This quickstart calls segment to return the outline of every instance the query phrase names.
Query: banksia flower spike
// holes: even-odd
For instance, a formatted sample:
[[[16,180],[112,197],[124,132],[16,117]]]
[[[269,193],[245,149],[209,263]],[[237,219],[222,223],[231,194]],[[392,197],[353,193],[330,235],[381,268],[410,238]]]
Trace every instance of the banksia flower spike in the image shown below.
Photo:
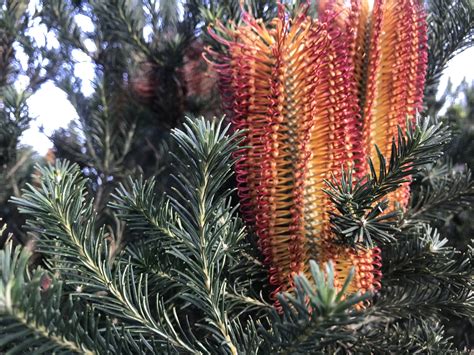
[[[308,259],[313,258],[322,263],[331,260],[335,263],[336,283],[344,280],[353,266],[357,271],[348,292],[373,290],[380,287],[380,249],[347,248],[336,241],[330,227],[331,200],[324,192],[324,179],[339,175],[343,166],[353,168],[357,177],[362,178],[367,173],[367,156],[373,155],[375,143],[385,155],[399,124],[404,127],[407,118],[411,120],[420,107],[426,57],[423,15],[417,3],[406,0],[401,2],[377,0],[372,14],[366,1],[353,1],[348,8],[342,1],[328,1],[320,3],[318,20],[308,17],[303,6],[294,16],[289,16],[281,5],[279,16],[267,25],[244,12],[242,24],[229,27],[217,24],[209,32],[224,49],[220,51],[208,49],[207,54],[218,74],[223,103],[236,129],[245,129],[245,139],[237,155],[236,174],[243,215],[246,221],[257,233],[261,249],[269,266],[271,283],[277,292],[291,289],[291,275],[307,271]],[[392,199],[400,198],[403,206],[407,197],[404,190],[393,195]],[[411,21],[412,35],[402,26],[407,18]],[[397,3],[403,8],[398,14]]]
[[[254,226],[260,239],[260,246],[270,267],[270,282],[277,287],[277,291],[286,290],[291,273],[303,271],[308,258],[304,215],[305,181],[308,171],[308,163],[310,156],[310,131],[314,123],[312,103],[317,93],[314,89],[316,78],[321,69],[328,38],[324,27],[300,14],[290,21],[283,16],[275,19],[269,27],[246,15],[242,26],[232,30],[221,29],[228,38],[233,38],[233,42],[217,37],[220,41],[229,47],[227,64],[216,65],[224,87],[224,100],[232,112],[232,121],[235,127],[247,129],[244,145],[250,147],[240,150],[236,172],[243,213],[247,221]]]
[[[367,64],[364,70],[365,82],[360,89],[360,98],[362,131],[367,156],[376,157],[375,145],[385,157],[390,157],[392,139],[397,136],[398,125],[404,131],[408,121],[414,123],[417,112],[422,109],[423,92],[427,62],[427,40],[425,16],[421,3],[417,0],[377,0],[374,4],[374,9],[368,24],[369,33],[363,32],[357,37],[366,37],[365,43],[369,46],[364,50],[355,52],[355,62],[362,62],[360,56],[365,55]],[[409,197],[409,182],[388,196],[393,208],[397,204],[402,208],[406,207]],[[367,0],[362,0],[361,13],[367,8]],[[361,165],[360,170],[364,172],[368,168]],[[376,170],[379,162],[374,159]],[[362,14],[360,18],[367,17]]]

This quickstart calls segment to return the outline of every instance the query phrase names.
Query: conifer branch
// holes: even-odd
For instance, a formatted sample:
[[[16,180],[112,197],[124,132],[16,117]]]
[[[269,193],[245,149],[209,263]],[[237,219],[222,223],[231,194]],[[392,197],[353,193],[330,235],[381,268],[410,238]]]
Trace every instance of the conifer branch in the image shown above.
[[[155,188],[156,180],[152,178],[144,181],[142,176],[135,180],[131,178],[128,179],[128,187],[121,183],[112,196],[113,200],[109,205],[116,211],[118,217],[127,222],[127,226],[134,232],[146,236],[153,241],[167,239],[173,240],[178,237],[173,234],[169,227],[170,223],[162,223],[162,221],[176,221],[176,217],[170,207],[166,200],[161,201],[156,198]]]
[[[116,0],[106,3],[100,0],[96,0],[91,2],[94,9],[103,19],[102,26],[103,24],[105,30],[108,31],[118,37],[123,41],[131,45],[142,53],[151,58],[152,54],[143,36],[143,31],[145,23],[143,8],[136,6],[132,2],[124,0]]]
[[[175,159],[179,173],[173,177],[177,185],[170,197],[171,205],[179,216],[180,226],[169,226],[181,242],[172,247],[171,254],[182,261],[188,271],[185,273],[178,271],[185,284],[189,285],[189,290],[182,296],[205,313],[212,333],[221,339],[220,343],[226,344],[230,353],[237,354],[238,345],[234,343],[232,326],[225,310],[225,291],[227,282],[222,275],[228,263],[228,253],[235,250],[245,235],[242,223],[235,215],[236,209],[231,207],[228,196],[231,191],[221,193],[222,185],[232,174],[231,167],[233,163],[232,152],[236,150],[238,141],[236,136],[227,136],[229,127],[222,128],[222,119],[217,123],[210,123],[202,119],[194,122],[189,120],[183,131],[175,130],[172,135],[178,144],[179,157]],[[184,172],[191,167],[196,173],[190,175]],[[191,290],[196,296],[191,295]]]
[[[437,321],[444,316],[449,314],[461,317],[469,318],[474,310],[474,297],[471,290],[465,288],[456,293],[446,289],[434,286],[422,285],[418,285],[412,287],[388,286],[384,288],[384,292],[375,299],[375,305],[373,311],[377,316],[383,316],[389,319],[408,319],[412,318],[419,319],[429,319]]]
[[[437,231],[426,225],[412,227],[401,235],[397,235],[396,242],[385,245],[382,254],[385,261],[382,271],[384,275],[381,292],[377,296],[371,311],[376,315],[385,317],[389,319],[433,319],[438,320],[450,314],[460,317],[468,317],[474,310],[474,283],[472,263],[473,259],[472,250],[463,254],[451,247],[446,246],[447,240],[440,238]]]
[[[468,169],[460,172],[453,171],[453,166],[439,167],[435,167],[430,165],[425,169],[431,171],[435,169],[442,170],[444,173],[435,177],[434,181],[430,180],[426,175],[432,173],[419,174],[420,186],[412,196],[411,206],[404,215],[404,220],[403,227],[409,227],[419,222],[439,224],[440,221],[452,214],[456,214],[465,209],[471,209],[474,201],[474,183],[471,177],[471,173]],[[424,181],[426,176],[427,181]]]
[[[354,334],[347,326],[351,324],[356,324],[362,320],[362,314],[354,309],[354,306],[369,298],[371,294],[346,296],[346,292],[354,273],[353,269],[341,289],[337,290],[334,284],[334,270],[332,264],[326,265],[325,272],[319,269],[315,261],[311,260],[310,265],[312,280],[301,274],[294,277],[295,287],[295,294],[284,293],[277,296],[283,310],[281,314],[274,310],[271,315],[271,330],[262,330],[262,334],[266,341],[269,353],[324,353],[326,348],[338,342],[351,342],[355,340]]]
[[[445,333],[444,329],[440,322],[415,321],[411,319],[410,320],[397,322],[385,325],[383,331],[379,328],[373,329],[359,329],[358,340],[348,348],[354,353],[363,353],[369,350],[375,353],[404,353],[411,354],[418,353],[441,354],[448,354],[456,353],[450,339]]]
[[[452,1],[440,0],[430,0],[428,3],[428,49],[428,63],[425,92],[425,98],[436,95],[436,91],[441,76],[449,61],[457,54],[470,47],[474,44],[474,6],[471,0],[456,0]]]
[[[110,351],[118,351],[121,347],[120,335],[110,322],[106,320],[107,331],[99,330],[97,326],[99,320],[91,310],[72,303],[69,297],[65,302],[61,283],[56,280],[42,270],[36,270],[31,275],[28,271],[28,265],[31,253],[27,248],[13,247],[11,239],[0,253],[0,273],[2,282],[0,282],[0,331],[2,335],[0,339],[0,349],[8,348],[8,354],[22,354],[29,349],[33,349],[35,353],[43,353],[62,352],[82,354],[98,354]],[[79,306],[80,314],[76,312]],[[118,336],[114,338],[113,333]]]
[[[164,315],[162,320],[156,320],[151,314],[149,301],[145,296],[148,283],[146,275],[137,275],[129,264],[112,271],[112,266],[107,263],[109,251],[104,229],[95,230],[95,213],[92,208],[93,201],[88,200],[85,188],[86,181],[81,175],[77,165],[59,162],[53,167],[39,168],[43,179],[40,191],[29,185],[22,198],[14,199],[20,211],[31,218],[26,222],[30,229],[41,235],[37,242],[39,251],[50,257],[49,261],[52,268],[60,273],[66,284],[73,285],[79,290],[75,295],[95,302],[98,307],[130,322],[139,324],[132,327],[136,331],[144,331],[158,336],[165,342],[178,349],[192,350],[185,340],[181,339],[173,328],[172,320]],[[159,314],[163,315],[163,304],[157,295],[157,305]]]
[[[16,163],[17,147],[19,139],[22,134],[28,128],[32,118],[29,112],[27,101],[31,95],[26,91],[19,91],[12,86],[0,87],[0,164],[3,168],[1,172],[8,174],[6,167]],[[7,180],[14,176],[1,176]]]
[[[232,191],[223,189],[224,184],[232,174],[231,168],[234,161],[232,154],[239,142],[237,134],[228,135],[228,127],[222,127],[223,121],[212,123],[199,119],[194,121],[188,120],[183,131],[175,130],[172,135],[179,147],[174,160],[175,172],[174,176],[175,186],[164,201],[158,201],[154,193],[155,184],[154,180],[131,182],[130,190],[123,186],[119,187],[114,196],[114,201],[111,205],[127,223],[133,232],[148,236],[143,243],[149,248],[155,245],[164,252],[155,262],[158,269],[164,268],[174,284],[180,291],[173,299],[179,299],[194,306],[204,317],[198,321],[198,326],[210,330],[214,339],[206,346],[222,348],[225,343],[229,353],[236,353],[244,344],[235,344],[235,339],[240,336],[241,326],[228,318],[228,314],[236,314],[253,310],[261,312],[269,308],[268,304],[248,294],[253,274],[241,275],[239,255],[244,246],[243,239],[245,235],[242,222],[236,216],[236,207],[231,205],[230,195]]]
[[[124,259],[124,262],[133,262],[137,265],[141,265],[142,270],[158,278],[164,278],[163,282],[167,282],[168,286],[174,288],[187,286],[174,274],[172,269],[180,269],[186,267],[177,259],[170,260],[170,254],[162,251],[171,248],[178,243],[184,243],[171,229],[171,225],[179,224],[179,218],[166,201],[158,201],[155,192],[155,179],[150,179],[145,181],[141,178],[134,181],[130,179],[128,188],[122,185],[118,188],[111,206],[116,210],[118,216],[127,222],[127,226],[135,233],[147,237],[140,246],[128,246],[127,254],[132,255],[132,259]],[[246,312],[253,310],[258,311],[272,307],[260,298],[244,294],[251,291],[248,286],[252,286],[248,280],[258,279],[264,284],[267,277],[262,263],[242,249],[232,261],[233,265],[226,274],[230,279],[224,295],[234,307],[241,308]],[[238,280],[243,275],[247,275],[242,282]]]
[[[462,253],[447,245],[448,240],[441,238],[437,230],[427,225],[413,227],[402,235],[397,236],[397,241],[386,246],[383,254],[385,261],[383,265],[383,285],[403,285],[407,287],[419,285],[433,285],[455,293],[464,288],[474,290],[474,273],[469,253]]]
[[[383,199],[387,194],[397,189],[408,177],[416,172],[426,164],[435,162],[442,155],[442,149],[449,137],[448,129],[440,123],[433,124],[427,118],[414,124],[409,123],[405,137],[399,128],[398,140],[392,142],[391,156],[389,164],[378,150],[379,170],[376,171],[373,161],[369,158],[370,175],[361,180],[354,182],[350,171],[343,171],[340,185],[334,180],[326,182],[329,188],[325,190],[330,197],[338,212],[331,212],[332,229],[343,243],[353,246],[361,245],[368,247],[373,247],[375,243],[383,243],[393,240],[393,236],[398,230],[397,211],[384,214],[385,210],[388,206],[388,202]]]
[[[78,49],[89,56],[92,55],[87,48],[84,41],[86,37],[77,23],[74,16],[78,12],[71,3],[66,1],[50,0],[45,0],[42,5],[41,16],[42,22],[57,33],[58,38],[61,42],[62,50],[69,53],[74,49]]]

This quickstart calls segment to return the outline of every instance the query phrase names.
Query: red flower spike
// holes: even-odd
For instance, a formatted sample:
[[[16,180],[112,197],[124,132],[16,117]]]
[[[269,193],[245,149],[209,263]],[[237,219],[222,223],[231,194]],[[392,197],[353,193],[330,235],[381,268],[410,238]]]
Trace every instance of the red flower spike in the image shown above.
[[[381,264],[380,249],[347,248],[335,243],[330,227],[329,212],[333,207],[323,190],[325,178],[339,175],[342,167],[355,167],[356,177],[364,177],[368,170],[366,157],[375,153],[374,143],[388,157],[393,136],[397,134],[397,126],[405,127],[407,116],[411,121],[421,107],[427,58],[426,49],[426,26],[422,9],[414,0],[376,0],[373,12],[369,11],[368,0],[352,0],[350,8],[341,0],[322,1],[319,8],[320,21],[307,18],[304,9],[289,19],[281,5],[278,17],[268,26],[244,12],[242,25],[229,30],[218,24],[210,34],[228,50],[225,54],[208,51],[218,75],[225,108],[230,115],[234,128],[245,129],[243,146],[237,153],[236,174],[243,215],[246,221],[258,234],[260,247],[270,270],[270,283],[275,286],[275,292],[292,289],[291,276],[299,272],[306,272],[308,258],[316,258],[320,264],[333,259],[336,271],[336,284],[342,285],[352,267],[357,271],[348,292],[376,290],[380,288]],[[391,201],[404,206],[410,194],[405,185],[389,196]]]
[[[248,223],[254,226],[260,240],[260,246],[270,267],[270,280],[280,291],[289,288],[292,273],[303,271],[307,257],[304,223],[304,184],[310,152],[308,144],[310,132],[313,122],[311,96],[307,95],[309,87],[313,85],[318,70],[312,62],[314,47],[327,42],[326,33],[321,31],[323,38],[315,36],[308,42],[308,33],[313,22],[301,14],[290,21],[283,18],[274,19],[271,30],[246,14],[244,24],[231,33],[227,33],[227,37],[235,36],[234,42],[227,41],[229,58],[218,58],[223,62],[228,59],[230,66],[217,66],[221,73],[221,83],[232,102],[226,104],[233,111],[232,120],[236,127],[247,129],[244,145],[249,147],[238,152],[239,156],[236,172],[243,213]]]
[[[371,24],[371,32],[364,107],[363,108],[363,134],[366,148],[371,157],[376,158],[375,144],[386,158],[390,156],[392,139],[397,136],[397,125],[405,130],[407,120],[414,121],[416,112],[421,109],[425,74],[426,70],[426,26],[424,22],[424,12],[416,0],[375,0]],[[398,204],[404,208],[408,202],[409,194],[409,183],[406,183],[387,197],[393,205]],[[378,169],[378,160],[374,159],[375,168]]]
[[[342,286],[352,267],[356,267],[356,275],[349,289],[351,292],[373,290],[374,273],[372,250],[361,250],[356,251],[334,245],[334,235],[330,232],[329,213],[333,207],[328,197],[322,190],[326,187],[323,180],[338,175],[343,167],[355,167],[363,162],[365,158],[365,152],[361,137],[357,89],[354,83],[354,66],[353,53],[347,43],[351,43],[355,35],[349,30],[348,22],[330,22],[332,18],[337,18],[336,10],[328,10],[324,11],[330,38],[330,44],[325,55],[325,70],[318,76],[321,87],[315,90],[321,94],[315,100],[317,107],[315,114],[316,120],[311,138],[312,158],[310,162],[310,179],[308,179],[306,204],[309,211],[306,216],[309,233],[308,238],[312,239],[317,238],[315,242],[317,249],[316,253],[319,257],[321,263],[333,260],[335,267],[335,278],[339,286]],[[345,20],[349,21],[349,15],[346,10]],[[364,265],[361,269],[357,265]]]

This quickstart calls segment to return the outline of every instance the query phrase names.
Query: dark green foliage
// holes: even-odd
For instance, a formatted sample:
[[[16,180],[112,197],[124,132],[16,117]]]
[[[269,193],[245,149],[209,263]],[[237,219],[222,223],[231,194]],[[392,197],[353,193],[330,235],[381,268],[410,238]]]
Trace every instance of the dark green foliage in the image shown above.
[[[198,8],[207,24],[219,21],[226,23],[231,22],[239,23],[242,18],[242,9],[252,14],[257,18],[260,18],[264,21],[269,21],[277,15],[277,6],[278,2],[274,0],[264,0],[258,1],[246,0],[242,1],[236,0],[230,0],[218,1],[214,0],[208,1],[201,1],[191,0],[189,3],[190,8]]]
[[[278,295],[280,314],[267,302],[266,272],[231,201],[231,191],[223,187],[232,174],[233,154],[240,140],[239,132],[231,134],[221,121],[211,122],[202,119],[187,122],[184,130],[172,132],[178,148],[174,162],[174,187],[170,193],[158,198],[153,180],[129,180],[129,187],[122,186],[116,190],[111,208],[139,240],[119,249],[114,230],[97,222],[94,201],[87,192],[85,180],[77,165],[59,161],[56,165],[40,169],[42,183],[38,188],[30,186],[16,203],[28,219],[27,227],[35,236],[36,247],[45,257],[46,271],[32,271],[46,287],[45,291],[38,289],[35,279],[13,273],[15,282],[31,284],[34,292],[12,295],[12,301],[38,316],[40,306],[51,310],[40,315],[50,326],[43,336],[23,346],[31,351],[43,347],[82,346],[101,354],[118,350],[122,353],[214,353],[218,354],[273,353],[332,353],[338,351],[353,353],[386,348],[407,351],[451,349],[438,322],[451,314],[465,318],[473,312],[472,285],[472,253],[462,256],[451,247],[447,247],[432,228],[405,228],[383,245],[384,271],[382,291],[376,295],[346,295],[345,291],[350,282],[349,277],[342,289],[335,289],[332,264],[322,271],[311,261],[311,279],[306,275],[294,275],[295,293]],[[426,130],[428,125],[399,140],[407,144],[421,134],[425,143],[440,140],[440,127]],[[7,349],[17,346],[24,330],[19,325],[4,327],[8,342]],[[1,308],[0,324],[15,322],[7,308]],[[42,334],[41,321],[29,326],[29,332]],[[38,292],[57,292],[45,301],[35,296]],[[67,318],[71,310],[76,327],[68,326]],[[399,165],[391,170],[394,176],[404,175]],[[6,263],[1,272],[13,275]]]
[[[0,147],[1,151],[0,155],[1,159],[0,163],[4,168],[10,163],[16,161],[16,149],[19,137],[28,127],[31,119],[26,101],[29,96],[26,92],[18,92],[12,87],[2,87],[0,93],[0,98],[2,105],[2,109],[0,112]]]
[[[445,330],[441,324],[437,322],[432,322],[405,320],[389,325],[383,332],[379,329],[371,329],[365,334],[363,334],[350,350],[356,353],[367,353],[369,349],[364,345],[368,343],[371,345],[370,350],[375,353],[420,354],[457,354],[451,343],[450,338],[446,336]]]
[[[474,313],[474,299],[472,293],[474,288],[473,277],[473,256],[472,252],[463,253],[446,245],[447,239],[441,239],[437,231],[426,225],[412,227],[409,231],[397,236],[397,241],[383,247],[383,254],[384,261],[382,271],[384,275],[382,282],[383,288],[376,303],[382,312],[390,316],[397,314],[401,317],[407,317],[407,308],[412,308],[408,317],[442,317],[448,314],[460,315],[468,318]]]
[[[192,115],[217,111],[211,79],[205,77],[207,66],[200,56],[204,46],[196,35],[196,28],[200,22],[199,11],[188,4],[175,1],[137,1],[127,0],[105,1],[83,1],[78,4],[69,1],[44,0],[40,19],[58,38],[61,44],[61,72],[55,79],[55,84],[66,92],[79,117],[79,122],[66,129],[58,131],[52,137],[58,158],[66,158],[79,164],[91,180],[88,188],[95,198],[95,206],[103,219],[109,223],[115,218],[106,206],[114,189],[129,177],[143,175],[147,177],[161,174],[157,182],[159,188],[164,191],[168,184],[166,176],[169,130],[182,124],[185,112]],[[84,95],[82,80],[75,75],[79,53],[95,70],[94,84],[90,95]],[[93,27],[92,31],[81,28],[78,17],[88,20]],[[204,80],[209,80],[208,84],[192,83],[200,78],[189,77],[190,71]]]
[[[427,77],[425,91],[425,103],[427,104],[429,113],[434,114],[436,110],[432,111],[436,105],[436,94],[441,76],[449,61],[458,53],[468,48],[474,44],[474,3],[470,0],[455,0],[451,1],[439,0],[429,0],[427,3],[429,14],[427,19],[429,27],[428,30],[428,60]]]
[[[414,228],[403,235],[400,235],[397,241],[384,249],[384,256],[386,261],[383,265],[384,281],[384,285],[410,285],[415,286],[419,284],[440,286],[439,284],[449,284],[454,288],[451,292],[456,293],[461,287],[474,288],[472,277],[473,273],[471,262],[472,255],[469,253],[462,253],[452,247],[446,246],[448,239],[441,239],[439,233],[427,225],[415,226]],[[419,238],[420,233],[424,238]]]
[[[312,280],[308,280],[304,275],[295,276],[295,293],[279,295],[278,300],[283,310],[283,314],[279,314],[275,309],[272,313],[272,327],[270,331],[262,330],[271,354],[283,353],[298,354],[321,352],[338,342],[349,343],[355,340],[354,331],[347,327],[361,322],[363,318],[362,312],[355,311],[354,306],[368,299],[370,295],[355,295],[345,298],[345,292],[352,278],[353,272],[349,275],[340,291],[334,290],[334,277],[332,265],[327,266],[325,272],[321,271],[315,261],[310,261]],[[335,329],[331,332],[326,331],[331,328]]]
[[[4,204],[12,194],[18,196],[25,180],[28,180],[32,170],[33,152],[29,148],[17,149],[18,142],[21,135],[28,127],[31,119],[26,101],[30,95],[25,92],[19,92],[10,86],[5,87],[0,87],[0,181],[3,187],[0,193],[0,203]],[[6,205],[0,213],[0,217],[6,218],[9,214],[9,209]]]
[[[430,223],[438,227],[442,235],[448,239],[448,244],[457,248],[465,253],[470,251],[472,247],[472,237],[474,233],[473,185],[469,172],[474,168],[473,152],[474,146],[474,132],[472,128],[474,117],[472,108],[474,107],[472,84],[464,82],[456,89],[448,92],[445,99],[439,100],[445,105],[449,105],[442,117],[443,121],[448,122],[454,133],[454,138],[445,152],[448,158],[445,162],[421,171],[415,182],[415,192],[420,195],[425,191],[446,200],[448,208],[443,205],[441,200],[428,210],[431,219]],[[461,349],[465,346],[472,348],[474,341],[474,328],[473,317],[463,317],[451,316],[444,321],[447,334],[451,335],[456,346]],[[453,208],[459,200],[460,204],[459,208]],[[436,192],[439,185],[442,192]],[[416,197],[413,201],[420,201]]]
[[[458,214],[464,210],[471,208],[474,201],[474,185],[470,170],[458,171],[453,168],[452,163],[448,163],[438,162],[436,165],[432,164],[428,166],[415,177],[419,181],[419,185],[412,195],[411,207],[406,213],[404,222],[405,226],[416,224],[420,222],[433,223],[439,227],[443,225],[450,216]]]
[[[370,174],[367,178],[354,182],[351,171],[343,171],[341,185],[336,181],[327,181],[328,188],[327,192],[338,212],[331,212],[331,219],[332,229],[342,242],[353,246],[357,244],[368,247],[373,247],[375,243],[383,243],[393,240],[393,234],[398,231],[397,211],[383,214],[388,205],[388,201],[383,199],[387,194],[397,189],[411,175],[428,163],[436,161],[442,153],[443,147],[449,139],[449,132],[441,123],[433,124],[428,120],[418,121],[416,125],[408,124],[406,138],[399,129],[397,142],[393,141],[389,165],[378,149],[379,171],[375,169],[373,162],[369,159]]]
[[[81,354],[110,353],[123,350],[120,335],[110,321],[101,320],[102,325],[107,329],[98,329],[98,319],[93,309],[88,306],[82,306],[74,303],[71,297],[66,296],[62,289],[62,282],[58,281],[55,276],[37,268],[33,273],[28,272],[28,264],[32,253],[26,248],[14,248],[10,240],[0,252],[0,274],[2,278],[0,285],[0,331],[2,335],[0,339],[0,348],[7,348],[9,354],[23,354],[34,348],[35,354],[67,354],[76,353]]]
[[[466,165],[470,170],[474,169],[474,147],[472,143],[474,139],[474,84],[464,81],[451,95],[452,104],[447,109],[443,116],[442,114],[442,119],[448,123],[454,132],[454,138],[448,148],[447,153],[452,160],[454,165]],[[454,101],[456,94],[458,99]]]
[[[42,237],[37,240],[37,249],[47,257],[47,265],[64,283],[71,295],[94,305],[95,309],[116,319],[129,334],[129,347],[142,341],[151,349],[173,349],[188,352],[226,347],[231,354],[255,341],[248,337],[249,344],[235,342],[250,334],[242,332],[253,327],[249,320],[241,324],[237,318],[229,318],[230,313],[241,314],[254,307],[269,308],[264,302],[243,293],[250,280],[239,276],[233,277],[234,285],[228,284],[227,272],[240,263],[238,255],[244,246],[243,239],[245,235],[242,223],[236,216],[236,207],[230,206],[229,191],[222,191],[222,185],[231,174],[232,154],[239,140],[234,136],[227,136],[227,128],[201,120],[188,124],[186,133],[175,131],[174,138],[189,160],[182,161],[175,179],[181,189],[177,189],[159,209],[154,226],[142,216],[146,223],[131,225],[132,229],[158,229],[146,247],[135,246],[115,257],[111,253],[115,241],[106,228],[97,226],[93,209],[94,201],[88,197],[85,186],[86,182],[76,165],[59,162],[54,166],[40,169],[43,181],[39,191],[31,186],[22,199],[15,199],[21,212],[29,216],[28,228]],[[124,196],[127,192],[122,189],[116,206],[133,203],[120,214],[126,220],[130,219],[129,212],[133,210],[139,190],[149,184],[138,184],[136,195]],[[189,164],[195,164],[201,175],[184,177]],[[154,252],[165,254],[165,258],[155,258],[156,264],[146,263]],[[195,332],[210,334],[206,341],[196,337]],[[189,208],[183,208],[183,203],[190,203]],[[212,180],[211,175],[223,178]],[[160,260],[167,269],[161,268]],[[184,318],[183,311],[190,314]],[[171,294],[171,289],[180,293]]]
[[[33,23],[39,14],[33,10],[28,9],[29,1],[24,0],[1,1],[0,16],[0,87],[2,91],[5,88],[13,85],[20,75],[25,75],[28,80],[26,90],[35,91],[45,82],[54,76],[57,72],[59,63],[57,50],[51,48],[46,45],[39,46],[28,31],[33,27]],[[26,57],[26,66],[23,66],[16,55],[18,51],[23,52]]]
[[[0,182],[2,189],[0,196],[0,217],[9,221],[8,230],[14,232],[14,240],[25,240],[25,236],[20,226],[24,222],[14,209],[6,203],[8,198],[13,195],[18,196],[25,182],[30,181],[34,163],[39,160],[31,149],[24,147],[19,147],[19,139],[23,132],[28,128],[33,118],[29,111],[27,103],[28,98],[39,89],[42,84],[56,75],[59,68],[59,55],[58,50],[51,48],[47,42],[41,45],[36,42],[31,31],[38,19],[38,14],[27,0],[0,1]],[[5,237],[0,236],[0,245],[4,243]]]
[[[54,76],[58,69],[58,54],[56,50],[50,49],[45,45],[41,47],[35,42],[28,30],[33,27],[33,22],[39,14],[28,10],[29,1],[21,0],[1,2],[0,13],[0,166],[2,170],[8,169],[10,163],[15,163],[16,159],[15,153],[19,137],[28,126],[31,119],[26,102],[27,98],[46,81]],[[21,77],[27,79],[23,86],[15,86],[16,81]],[[23,55],[26,63],[22,63],[18,57],[18,52]]]

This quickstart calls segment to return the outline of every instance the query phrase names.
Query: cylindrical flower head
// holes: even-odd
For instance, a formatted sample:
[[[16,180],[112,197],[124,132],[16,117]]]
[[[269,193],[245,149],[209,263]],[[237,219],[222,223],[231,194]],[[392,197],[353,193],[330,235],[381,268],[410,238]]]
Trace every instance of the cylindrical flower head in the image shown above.
[[[329,218],[332,206],[328,197],[323,191],[325,179],[338,175],[343,167],[354,167],[360,178],[367,172],[366,155],[373,153],[373,144],[377,144],[386,154],[397,124],[404,126],[406,117],[412,118],[420,106],[424,74],[420,74],[426,64],[426,55],[411,52],[424,50],[422,16],[417,4],[404,0],[402,14],[396,13],[394,1],[385,3],[377,1],[372,15],[367,2],[353,1],[349,8],[341,1],[326,1],[319,8],[320,21],[307,17],[303,10],[291,18],[280,7],[280,16],[267,25],[245,13],[241,25],[230,28],[216,25],[210,34],[225,48],[224,53],[207,50],[218,73],[223,102],[235,128],[244,129],[244,141],[237,155],[236,171],[239,195],[245,220],[258,234],[261,249],[270,268],[270,281],[275,287],[275,292],[291,289],[291,275],[298,272],[305,272],[310,258],[315,258],[321,263],[331,260],[335,263],[336,281],[342,284],[353,266],[357,271],[350,292],[373,290],[380,286],[380,249],[349,249],[336,243],[331,232]],[[418,33],[407,38],[406,30],[397,24],[408,13]],[[400,47],[398,52],[384,46],[396,44]],[[403,80],[417,81],[405,88]],[[391,15],[398,16],[398,21],[390,20]],[[406,62],[413,57],[416,63]]]
[[[386,158],[390,158],[392,140],[397,137],[397,125],[404,131],[408,120],[414,122],[416,113],[422,109],[423,92],[427,62],[427,41],[425,15],[421,4],[416,0],[376,0],[369,25],[370,31],[366,49],[367,61],[365,87],[361,94],[362,132],[367,154],[373,158],[376,169],[379,167],[375,148],[375,144]],[[402,187],[392,193],[388,197],[393,207],[399,206],[403,208],[407,205],[409,197],[409,183],[405,183]]]
[[[344,48],[349,51],[349,66],[353,72],[352,86],[359,110],[356,141],[353,159],[356,177],[362,178],[368,171],[367,157],[371,156],[378,170],[375,144],[386,158],[390,158],[392,139],[397,137],[397,126],[401,126],[402,132],[406,127],[407,119],[413,121],[417,111],[421,110],[427,59],[427,47],[426,26],[423,9],[417,1],[376,0],[372,13],[367,0],[352,0],[349,9],[342,0],[320,1],[319,17],[332,25],[328,26],[341,32],[345,42]],[[374,267],[371,274],[356,272],[355,280],[362,290],[371,290],[370,285],[380,286],[380,250],[376,248],[370,250],[361,249],[357,251],[359,259],[364,260],[365,269]],[[338,279],[342,282],[354,264],[347,261],[354,257],[354,251],[340,246],[331,248],[329,244],[320,258],[320,262],[331,259],[335,262]],[[406,206],[409,199],[409,183],[406,183],[388,196],[392,208]],[[336,15],[337,21],[330,21]],[[367,264],[368,259],[373,261]]]
[[[301,14],[289,21],[283,16],[275,19],[268,27],[245,14],[244,24],[232,30],[221,29],[221,37],[217,38],[228,47],[227,57],[217,56],[217,69],[221,76],[221,82],[227,107],[231,112],[234,127],[246,129],[244,147],[238,153],[236,172],[243,214],[248,223],[254,227],[259,239],[261,249],[270,268],[270,281],[279,292],[288,288],[293,273],[304,271],[308,262],[304,213],[305,184],[310,156],[310,131],[314,123],[314,104],[316,79],[321,70],[328,38],[325,27]]]
[[[338,245],[330,228],[330,212],[334,208],[328,196],[323,190],[326,186],[323,180],[339,176],[342,168],[356,168],[358,178],[364,176],[364,172],[359,167],[365,165],[366,151],[362,136],[362,129],[358,95],[361,87],[357,84],[357,78],[362,76],[362,63],[356,63],[354,54],[357,46],[361,46],[360,40],[356,38],[358,31],[352,28],[350,24],[364,19],[363,15],[346,6],[342,1],[323,1],[319,7],[319,17],[326,27],[330,39],[326,54],[326,69],[319,78],[318,95],[316,100],[315,122],[311,138],[312,159],[310,161],[306,205],[308,212],[306,216],[309,233],[308,237],[314,246],[313,253],[320,264],[333,260],[335,268],[335,283],[342,286],[351,269],[355,268],[354,280],[349,288],[350,292],[361,292],[372,291],[380,287],[380,252],[378,248],[368,249],[360,248],[356,250]],[[360,26],[361,31],[365,28]]]

